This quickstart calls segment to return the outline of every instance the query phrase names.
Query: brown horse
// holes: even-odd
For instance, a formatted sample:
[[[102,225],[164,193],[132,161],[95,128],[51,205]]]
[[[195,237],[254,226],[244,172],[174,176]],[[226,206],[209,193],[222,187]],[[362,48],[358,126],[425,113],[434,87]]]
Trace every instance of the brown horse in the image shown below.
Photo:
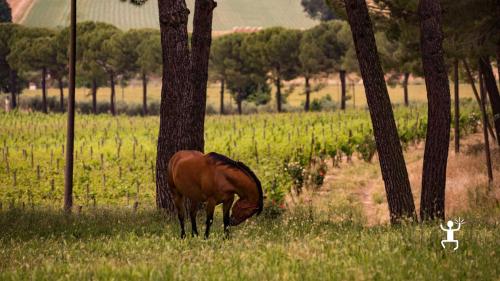
[[[196,223],[196,215],[199,203],[206,202],[206,225],[205,238],[208,238],[210,227],[213,221],[214,206],[223,203],[223,211],[224,233],[228,235],[228,227],[238,225],[255,214],[259,215],[263,208],[263,193],[260,181],[252,171],[245,164],[232,160],[225,156],[212,152],[205,155],[197,151],[178,151],[171,159],[168,166],[168,182],[178,214],[181,228],[181,238],[185,238],[184,219],[184,198],[190,198],[191,204],[189,212],[192,226],[192,235],[198,235]],[[240,199],[233,205],[231,217],[230,210],[233,203],[235,193]]]

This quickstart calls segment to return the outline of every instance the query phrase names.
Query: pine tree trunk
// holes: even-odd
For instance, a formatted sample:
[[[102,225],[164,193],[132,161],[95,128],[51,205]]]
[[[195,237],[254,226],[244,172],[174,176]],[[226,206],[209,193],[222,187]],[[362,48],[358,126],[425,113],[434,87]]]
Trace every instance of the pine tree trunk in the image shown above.
[[[193,110],[191,133],[194,137],[193,141],[190,146],[190,149],[197,150],[203,152],[205,143],[204,136],[204,128],[206,108],[208,73],[208,69],[212,36],[212,27],[213,11],[218,4],[212,0],[196,0],[193,21],[193,30],[191,42],[191,63],[192,105]]]
[[[406,72],[404,74],[403,86],[404,94],[404,103],[407,108],[409,105],[409,100],[408,85],[410,73]]]
[[[444,219],[445,213],[445,197],[446,171],[449,145],[450,133],[451,111],[450,113],[451,102],[449,84],[442,48],[443,35],[441,27],[441,7],[438,0],[420,0],[418,11],[419,10],[421,41],[422,60],[427,92],[428,104],[428,122],[424,156],[420,212],[421,220]]]
[[[17,107],[17,74],[14,70],[10,70],[10,90],[9,88],[11,95],[11,108],[14,109]]]
[[[340,70],[339,75],[340,80],[341,84],[341,105],[340,109],[343,110],[347,109],[346,108],[346,71],[344,70]]]
[[[41,81],[42,87],[42,107],[43,113],[47,114],[48,113],[47,102],[46,83],[46,79],[47,71],[45,67],[43,67],[42,70],[42,83]]]
[[[224,115],[224,95],[225,85],[225,81],[223,78],[221,81],[220,98],[220,114],[223,115]]]
[[[143,116],[146,116],[148,113],[147,96],[147,92],[148,80],[147,75],[144,71],[142,75],[143,91]]]
[[[93,114],[97,114],[97,83],[96,79],[93,79],[92,82],[92,87],[91,91],[92,99],[92,104]]]
[[[486,106],[486,99],[484,83],[484,66],[481,64],[483,63],[480,58],[478,66],[480,91],[481,101],[481,108],[483,124],[487,123]],[[485,145],[485,154],[488,178],[488,189],[490,189],[493,181],[493,175],[490,150],[489,141],[487,134],[486,127],[487,126],[483,126],[483,133]]]
[[[399,223],[403,217],[416,220],[415,208],[405,163],[394,118],[393,112],[377,50],[374,34],[366,3],[364,0],[344,0],[353,37],[361,73],[366,92],[367,101],[371,117],[379,158],[382,175],[385,186],[391,219],[391,223]]]
[[[454,62],[454,124],[455,146],[455,153],[459,153],[460,151],[460,123],[459,121],[460,117],[459,106],[460,108],[459,93],[459,64],[458,59],[455,59]]]
[[[305,108],[304,108],[306,112],[310,110],[310,94],[311,90],[310,88],[309,77],[305,77],[305,93],[306,95]]]
[[[492,110],[494,124],[498,143],[500,146],[500,96],[499,91],[497,87],[496,82],[491,65],[487,57],[481,57],[480,60],[480,65],[482,73],[484,78],[484,82],[486,87]]]
[[[63,83],[62,78],[60,78],[58,79],[58,83],[60,94],[60,108],[61,112],[63,112],[65,111],[64,106],[64,87]]]
[[[282,103],[281,86],[281,79],[278,73],[278,76],[275,81],[277,90],[276,94],[277,110],[278,112],[282,112]],[[279,70],[278,68],[278,72],[279,74]]]
[[[116,94],[115,89],[115,80],[114,73],[111,73],[110,76],[110,85],[111,89],[110,100],[110,110],[112,115],[115,116],[116,112],[115,109],[115,98]]]
[[[243,98],[241,98],[239,94],[238,94],[236,102],[237,102],[237,106],[238,114],[241,115],[242,115],[242,104]]]
[[[479,107],[481,108],[482,101],[476,88],[473,76],[471,71],[466,60],[464,58],[463,62],[472,90]],[[494,132],[492,129],[492,125],[490,124],[487,112],[483,112],[486,116],[485,120],[487,120],[487,122],[483,124],[487,129],[493,139],[496,140],[496,137]]]
[[[184,0],[158,0],[159,8],[162,47],[163,51],[163,67],[162,90],[160,114],[160,126],[158,140],[156,168],[156,199],[157,207],[164,209],[172,215],[175,211],[168,185],[167,176],[168,161],[177,151],[187,149],[203,150],[204,140],[204,120],[206,101],[206,90],[208,67],[208,62],[211,40],[211,26],[213,11],[216,4],[211,0],[197,0],[195,5],[194,26],[192,45],[192,60],[189,52],[187,27],[189,11]]]

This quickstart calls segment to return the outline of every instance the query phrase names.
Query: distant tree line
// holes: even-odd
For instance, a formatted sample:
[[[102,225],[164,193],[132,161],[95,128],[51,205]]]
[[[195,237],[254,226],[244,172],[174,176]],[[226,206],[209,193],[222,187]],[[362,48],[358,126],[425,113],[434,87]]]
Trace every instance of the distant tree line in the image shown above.
[[[260,105],[269,103],[274,88],[275,111],[281,112],[286,101],[286,97],[291,88],[286,89],[284,82],[299,78],[304,79],[304,111],[311,110],[311,94],[321,87],[312,85],[312,81],[318,78],[325,78],[333,74],[338,74],[341,86],[340,109],[345,109],[348,98],[346,77],[348,73],[358,73],[358,65],[349,25],[346,21],[334,20],[324,22],[310,29],[302,31],[277,27],[267,29],[254,33],[235,33],[215,38],[211,47],[208,72],[210,80],[221,84],[220,114],[224,114],[224,97],[226,89],[236,103],[238,112],[242,114],[242,105],[244,101]],[[96,22],[84,22],[78,24],[77,59],[77,84],[90,90],[92,113],[102,112],[97,101],[97,94],[100,87],[110,87],[109,113],[116,114],[116,84],[125,85],[132,79],[142,79],[143,95],[143,115],[148,114],[147,90],[150,76],[160,76],[162,68],[162,53],[160,31],[152,29],[143,29],[123,31],[109,24]],[[0,28],[2,42],[0,46],[0,62],[3,66],[0,75],[0,86],[3,92],[11,93],[11,105],[16,108],[18,95],[27,87],[29,81],[38,83],[41,88],[41,110],[48,113],[47,88],[47,79],[60,90],[59,111],[64,111],[64,90],[67,78],[68,44],[69,29],[53,30],[41,28],[30,28],[10,23],[1,23]],[[405,57],[405,51],[397,44],[388,40],[383,32],[377,33],[384,65],[396,81],[402,67],[399,63],[397,54]],[[418,56],[404,58],[410,66],[415,65]],[[409,67],[404,72],[407,81],[410,72],[419,72]]]
[[[77,44],[77,84],[89,88],[92,99],[92,113],[98,113],[97,94],[100,87],[108,86],[111,90],[110,101],[110,113],[114,115],[116,111],[116,87],[118,83],[125,85],[130,79],[141,79],[143,87],[143,103],[142,114],[148,114],[147,91],[148,80],[151,75],[157,75],[161,74],[162,56],[159,31],[152,29],[131,30],[124,32],[113,26],[106,23],[84,22],[77,25],[78,39]],[[11,106],[16,108],[18,95],[28,86],[28,81],[38,81],[41,86],[42,98],[42,111],[48,113],[47,92],[47,81],[49,77],[56,84],[60,91],[59,107],[60,111],[64,111],[64,89],[67,78],[69,27],[58,31],[41,28],[31,28],[9,23],[0,23],[0,63],[2,67],[0,74],[0,90],[11,94]]]

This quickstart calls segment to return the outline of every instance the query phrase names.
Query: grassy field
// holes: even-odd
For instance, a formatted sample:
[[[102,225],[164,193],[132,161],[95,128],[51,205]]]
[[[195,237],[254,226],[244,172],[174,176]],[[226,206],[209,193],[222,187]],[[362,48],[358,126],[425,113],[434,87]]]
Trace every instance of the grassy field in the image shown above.
[[[291,0],[256,1],[242,0],[231,0],[229,1],[219,1],[214,14],[213,27],[214,31],[226,31],[231,30],[235,27],[264,27],[281,26],[300,29],[312,27],[316,22],[307,17],[303,11],[299,1]],[[107,22],[115,25],[123,29],[151,27],[152,28],[159,28],[157,1],[150,1],[140,8],[115,0],[79,0],[78,5],[78,22],[87,20]],[[69,15],[68,1],[62,0],[34,0],[35,3],[25,18],[23,24],[30,26],[55,28],[68,25]],[[194,12],[194,0],[187,0],[188,7]],[[191,20],[188,28],[192,29]],[[192,17],[193,12],[189,16]]]
[[[153,169],[158,122],[157,117],[142,117],[78,115],[76,122],[75,205],[79,206],[72,215],[65,215],[60,210],[62,199],[64,135],[65,116],[56,114],[0,113],[2,156],[0,172],[0,280],[105,280],[109,279],[130,280],[371,280],[497,280],[500,276],[500,235],[498,231],[500,208],[486,196],[470,198],[475,207],[459,213],[468,222],[456,236],[462,242],[458,251],[443,250],[439,244],[444,234],[437,224],[366,227],[366,218],[357,191],[361,183],[380,176],[377,163],[346,162],[346,153],[358,153],[357,139],[371,132],[367,111],[349,110],[345,112],[266,114],[242,116],[210,116],[206,122],[206,150],[220,152],[247,163],[262,180],[268,200],[263,214],[233,229],[229,240],[223,238],[221,215],[218,206],[211,238],[207,241],[197,237],[180,240],[177,222],[154,210],[154,182]],[[346,174],[346,180],[330,182],[328,188],[310,189],[292,204],[283,198],[292,188],[292,178],[283,170],[287,157],[296,160],[327,152],[330,156],[334,150],[341,154],[342,167],[329,171],[330,175]],[[403,144],[419,142],[425,127],[425,108],[395,108]],[[474,108],[465,102],[462,108],[464,130],[473,130],[475,126]],[[278,213],[271,201],[281,199],[285,202]],[[132,207],[134,200],[140,204],[136,212]],[[204,216],[200,215],[198,224],[203,225]],[[310,191],[317,195],[308,200]]]
[[[117,100],[137,104],[142,103],[142,88],[139,86],[130,86],[122,89],[118,86],[116,90]],[[351,84],[347,89],[347,93],[350,98],[347,102],[347,108],[361,108],[366,106],[366,99],[363,86],[357,84],[353,87]],[[339,104],[340,96],[340,89],[339,85],[332,84],[325,87],[311,95],[311,99],[320,99],[329,94],[335,104]],[[409,86],[409,92],[410,102],[416,102],[418,103],[427,102],[426,92],[424,84],[413,84]],[[293,107],[302,107],[305,99],[304,91],[301,85],[297,85],[287,98],[287,103]],[[208,88],[207,97],[207,103],[217,109],[218,109],[220,101],[220,89],[218,84],[210,84]],[[399,86],[388,88],[390,97],[393,104],[403,104],[403,89]],[[161,85],[154,84],[149,87],[149,102],[159,102],[161,93]],[[76,101],[90,101],[91,97],[88,89],[78,88],[76,95]],[[461,84],[459,89],[461,98],[474,98],[470,85],[466,84]],[[98,93],[98,101],[109,102],[110,88],[101,88]],[[41,90],[25,90],[19,99],[41,96]],[[225,105],[235,108],[236,104],[227,91],[225,97]],[[59,97],[59,89],[48,89],[49,96]],[[270,104],[273,109],[275,107],[274,100],[275,89],[273,88],[271,95],[272,100]]]
[[[10,211],[0,213],[0,279],[5,280],[242,280],[469,280],[498,280],[500,273],[500,236],[497,224],[485,223],[480,220],[469,221],[456,236],[462,243],[458,251],[444,250],[439,244],[444,235],[437,224],[421,225],[405,225],[398,227],[380,226],[366,229],[352,214],[354,207],[340,209],[333,201],[328,213],[319,213],[306,209],[297,209],[277,219],[261,217],[253,219],[232,231],[230,239],[223,239],[220,215],[216,214],[213,234],[208,241],[196,237],[183,240],[178,239],[178,227],[156,212],[145,210],[135,214],[128,210],[97,210],[69,217],[58,211],[35,210],[31,211]],[[350,214],[352,218],[336,222],[330,217]]]

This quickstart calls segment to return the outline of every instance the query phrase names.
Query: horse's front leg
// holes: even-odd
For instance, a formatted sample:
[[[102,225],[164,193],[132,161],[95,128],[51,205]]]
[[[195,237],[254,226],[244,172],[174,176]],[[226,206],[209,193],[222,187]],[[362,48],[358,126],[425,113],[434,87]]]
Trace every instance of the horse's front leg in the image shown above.
[[[230,210],[232,206],[234,199],[234,195],[232,195],[229,199],[223,202],[223,215],[224,231],[225,237],[228,238],[229,236],[230,215]]]
[[[207,202],[206,207],[206,216],[207,214],[206,222],[205,239],[208,239],[210,230],[210,226],[212,225],[213,221],[213,216],[216,203],[213,199],[209,199]]]
[[[190,208],[190,217],[192,229],[192,236],[198,236],[197,224],[196,220],[196,216],[199,204],[199,203],[195,201],[191,201]]]
[[[181,229],[181,237],[183,240],[186,236],[185,232],[184,217],[185,210],[184,203],[184,199],[183,197],[178,195],[174,195],[174,203],[177,209],[178,217]]]

